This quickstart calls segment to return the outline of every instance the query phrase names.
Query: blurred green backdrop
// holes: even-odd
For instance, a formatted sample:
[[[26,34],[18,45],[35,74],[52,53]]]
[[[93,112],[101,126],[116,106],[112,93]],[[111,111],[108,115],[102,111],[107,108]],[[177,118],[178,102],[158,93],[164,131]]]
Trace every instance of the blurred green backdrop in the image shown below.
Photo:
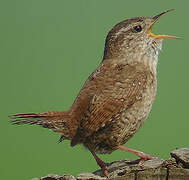
[[[65,110],[69,108],[85,80],[100,62],[103,54],[104,42],[107,32],[117,23],[129,17],[142,16],[153,16],[165,10],[175,8],[176,10],[163,17],[155,26],[153,32],[180,36],[183,40],[165,40],[163,46],[163,50],[160,55],[158,70],[158,93],[149,118],[145,124],[137,134],[126,144],[128,147],[135,148],[162,158],[168,158],[170,151],[178,147],[188,147],[188,136],[189,122],[188,118],[189,96],[188,70],[189,64],[188,50],[189,34],[188,9],[189,1],[163,1],[153,2],[149,0],[138,1],[120,0],[106,0],[102,1],[98,0],[60,0],[62,1],[54,0],[0,0],[0,47],[1,51],[0,56],[1,99],[0,128],[0,179],[15,179],[24,180],[42,176],[51,173],[55,173],[59,174],[70,173],[74,175],[81,172],[91,172],[98,168],[90,153],[81,146],[77,146],[73,148],[69,147],[69,142],[64,142],[60,144],[56,143],[60,135],[39,127],[23,126],[12,126],[9,122],[8,115],[16,113],[39,112],[51,110]],[[105,155],[99,156],[106,161],[111,161],[129,158],[137,158],[128,153],[117,151],[110,155]]]

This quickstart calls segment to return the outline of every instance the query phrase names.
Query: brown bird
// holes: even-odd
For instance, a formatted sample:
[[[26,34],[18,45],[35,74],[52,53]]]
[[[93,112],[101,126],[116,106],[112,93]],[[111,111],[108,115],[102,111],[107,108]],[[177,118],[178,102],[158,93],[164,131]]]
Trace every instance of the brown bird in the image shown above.
[[[163,39],[167,38],[176,39],[177,37],[165,35],[157,35],[152,33],[151,29],[154,23],[162,16],[170,11],[169,10],[153,17],[138,17],[125,20],[114,26],[109,32],[106,39],[103,60],[97,68],[89,77],[83,86],[73,104],[68,111],[60,112],[53,111],[41,113],[15,114],[11,116],[13,124],[28,124],[32,125],[34,124],[43,126],[61,134],[60,142],[65,139],[70,140],[72,146],[79,144],[83,144],[93,155],[97,163],[103,170],[106,177],[108,174],[106,165],[95,153],[103,154],[110,153],[118,149],[130,152],[140,157],[142,161],[153,159],[152,156],[139,151],[128,148],[122,145],[126,143],[137,131],[143,124],[150,112],[156,93],[157,85],[156,70],[158,59],[158,54],[161,49]]]

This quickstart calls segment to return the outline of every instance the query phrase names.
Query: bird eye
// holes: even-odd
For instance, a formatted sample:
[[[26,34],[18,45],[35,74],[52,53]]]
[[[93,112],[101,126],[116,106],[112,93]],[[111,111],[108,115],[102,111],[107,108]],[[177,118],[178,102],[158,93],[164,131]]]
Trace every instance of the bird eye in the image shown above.
[[[142,27],[139,25],[135,26],[133,28],[135,32],[141,32],[142,31]]]

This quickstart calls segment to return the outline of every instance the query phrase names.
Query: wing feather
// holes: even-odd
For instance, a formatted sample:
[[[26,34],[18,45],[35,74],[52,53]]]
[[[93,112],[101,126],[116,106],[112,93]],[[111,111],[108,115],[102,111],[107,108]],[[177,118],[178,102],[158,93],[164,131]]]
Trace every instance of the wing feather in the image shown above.
[[[99,67],[89,78],[84,85],[76,100],[74,104],[76,110],[82,110],[81,114],[82,116],[80,126],[76,135],[73,139],[72,144],[73,145],[77,144],[80,138],[83,137],[89,136],[103,127],[109,122],[118,114],[124,109],[124,110],[128,108],[136,101],[138,97],[142,96],[142,94],[146,85],[146,81],[147,77],[144,71],[140,70],[140,68],[136,68],[135,66],[119,64],[119,65],[106,64]],[[85,103],[85,108],[78,108],[83,105],[81,99],[82,98]]]

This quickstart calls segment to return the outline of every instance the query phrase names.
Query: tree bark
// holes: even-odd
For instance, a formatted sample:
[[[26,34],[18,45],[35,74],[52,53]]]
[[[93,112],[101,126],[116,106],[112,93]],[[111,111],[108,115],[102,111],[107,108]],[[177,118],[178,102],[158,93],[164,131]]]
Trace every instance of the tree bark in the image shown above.
[[[140,160],[122,160],[113,162],[108,164],[108,167],[109,177],[103,177],[103,173],[100,169],[92,173],[82,173],[78,174],[76,178],[74,176],[67,174],[60,176],[52,174],[50,174],[44,177],[38,178],[34,178],[31,180],[87,180],[103,180],[107,179],[112,180],[189,180],[189,148],[181,148],[175,150],[170,153],[171,157],[167,160],[157,159],[153,160],[149,160],[145,162],[141,165],[138,164]]]

